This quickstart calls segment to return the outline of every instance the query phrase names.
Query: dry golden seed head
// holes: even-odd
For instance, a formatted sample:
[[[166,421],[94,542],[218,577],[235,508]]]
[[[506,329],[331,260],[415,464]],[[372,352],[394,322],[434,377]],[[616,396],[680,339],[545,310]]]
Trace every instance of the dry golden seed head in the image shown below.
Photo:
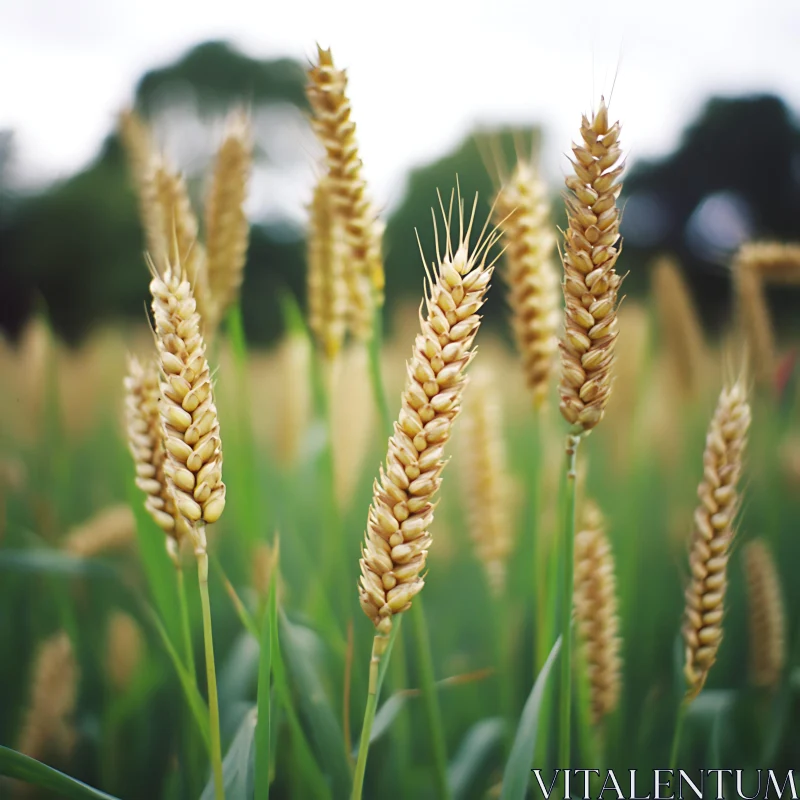
[[[142,660],[144,647],[144,642],[141,630],[136,622],[129,614],[115,610],[110,617],[108,624],[106,648],[106,669],[111,686],[119,692],[124,692],[129,686]]]
[[[423,319],[420,309],[421,332],[416,337],[411,359],[407,363],[407,382],[401,399],[402,407],[389,442],[386,462],[374,484],[373,501],[369,511],[365,541],[362,552],[359,597],[361,606],[382,635],[391,631],[393,615],[405,611],[424,584],[423,572],[431,539],[429,529],[433,519],[434,496],[439,487],[444,466],[443,447],[450,436],[453,422],[459,411],[465,380],[464,370],[474,355],[472,344],[482,318],[477,313],[483,304],[493,267],[486,259],[497,237],[493,232],[472,250],[468,249],[475,207],[465,232],[462,203],[459,197],[459,243],[454,253],[450,241],[450,214],[445,214],[446,252],[437,254],[438,266],[433,266],[425,299],[427,314]]]
[[[219,519],[225,504],[225,485],[222,481],[222,451],[217,411],[213,401],[212,386],[199,317],[189,280],[175,267],[169,266],[163,274],[155,273],[150,285],[157,345],[161,370],[160,382],[161,418],[166,454],[164,470],[178,515],[185,519],[195,551],[205,551],[206,545],[203,523],[213,523]]]
[[[320,349],[330,361],[340,353],[345,334],[348,302],[345,274],[346,250],[342,232],[334,213],[330,181],[325,175],[317,181],[309,211],[307,291],[308,298],[309,325]]]
[[[621,247],[619,232],[620,213],[616,203],[622,184],[618,181],[623,168],[619,161],[621,154],[618,142],[619,122],[609,127],[607,109],[603,99],[591,120],[583,117],[580,133],[583,143],[573,145],[573,175],[567,178],[566,185],[570,192],[566,199],[568,223],[562,257],[564,271],[565,333],[560,345],[562,360],[561,394],[560,410],[575,434],[587,433],[602,419],[611,389],[611,369],[614,358],[614,345],[617,335],[616,312],[618,291],[621,280],[614,269]]]
[[[800,284],[800,244],[794,243],[764,242],[749,242],[742,245],[737,255],[737,260],[746,268],[758,274],[766,283]]]
[[[280,345],[281,376],[277,411],[280,421],[277,431],[277,450],[278,460],[281,465],[290,468],[297,462],[306,433],[310,424],[312,402],[310,382],[311,347],[308,338],[303,334],[290,333]]]
[[[230,307],[236,304],[243,278],[249,235],[249,225],[244,209],[244,205],[252,162],[252,140],[249,118],[241,111],[235,111],[229,117],[225,135],[218,151],[211,187],[206,201],[205,218],[206,254],[209,300],[209,317],[206,322],[209,333],[214,330]]]
[[[65,552],[78,557],[89,558],[131,545],[135,539],[135,518],[128,505],[121,504],[108,507],[80,525],[72,529],[65,537],[62,547]]]
[[[478,368],[471,374],[471,387],[466,405],[460,438],[460,451],[465,501],[467,505],[470,531],[478,558],[485,568],[491,591],[498,597],[505,589],[507,562],[512,548],[511,495],[511,481],[507,464],[500,402],[492,373],[487,369]]]
[[[512,323],[518,350],[522,358],[527,383],[533,395],[535,407],[540,407],[545,400],[558,346],[557,329],[559,321],[558,306],[558,277],[551,259],[555,239],[550,220],[550,210],[545,187],[530,162],[520,159],[510,179],[500,188],[495,205],[495,220],[504,233],[506,271],[505,276],[512,313]]]
[[[770,385],[774,377],[778,361],[777,348],[772,320],[765,293],[763,275],[757,270],[752,268],[753,261],[748,258],[748,250],[744,248],[739,251],[733,263],[733,279],[737,325],[746,343],[755,378],[760,383],[766,386]]]
[[[703,385],[708,371],[708,357],[701,323],[695,306],[680,269],[676,262],[666,256],[657,261],[653,268],[653,294],[656,302],[661,334],[664,338],[666,354],[671,371],[684,396],[689,397],[696,396]]]
[[[691,700],[701,691],[716,657],[723,633],[722,625],[729,553],[734,533],[734,520],[739,504],[737,485],[741,472],[746,438],[751,416],[744,382],[740,379],[729,388],[723,389],[708,431],[703,459],[703,479],[698,488],[700,503],[694,514],[694,527],[690,548],[690,580],[685,592],[685,611],[683,629],[685,648],[685,676],[687,684],[687,699]]]
[[[383,303],[384,277],[381,243],[383,228],[368,194],[355,135],[356,126],[352,120],[346,73],[334,66],[331,51],[318,48],[318,61],[308,71],[307,95],[313,112],[312,124],[318,138],[325,149],[331,200],[337,222],[340,226],[349,256],[345,266],[345,278],[348,288],[348,323],[352,334],[361,341],[371,338],[375,303]]]
[[[750,655],[752,682],[757,686],[774,687],[779,683],[786,659],[785,634],[785,613],[778,571],[770,549],[764,540],[757,539],[748,543],[743,550],[748,591],[750,631]]]
[[[583,644],[591,696],[592,721],[595,725],[618,706],[621,681],[621,664],[618,607],[614,561],[601,513],[594,503],[586,502],[582,528],[575,538],[574,606],[578,630]]]
[[[76,707],[79,672],[71,641],[66,633],[61,631],[42,642],[38,649],[31,671],[30,699],[16,748],[21,753],[40,760],[55,757],[58,761],[67,758],[73,749],[77,738],[72,718]]]

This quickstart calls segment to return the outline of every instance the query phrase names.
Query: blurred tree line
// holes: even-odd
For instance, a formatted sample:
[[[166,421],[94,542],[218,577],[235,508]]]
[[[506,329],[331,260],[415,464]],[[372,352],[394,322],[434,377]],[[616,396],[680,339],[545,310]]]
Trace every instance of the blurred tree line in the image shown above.
[[[671,156],[632,164],[625,183],[623,227],[627,294],[638,294],[648,287],[647,266],[656,253],[673,252],[683,265],[706,318],[713,324],[720,321],[728,303],[728,264],[732,250],[746,238],[797,239],[800,214],[800,129],[782,101],[773,95],[710,100]],[[142,256],[143,240],[124,155],[115,131],[108,134],[95,160],[82,171],[39,192],[13,195],[8,167],[13,161],[13,136],[0,131],[0,328],[15,336],[33,310],[44,306],[58,332],[69,341],[77,341],[97,323],[122,317],[141,318],[147,299],[147,274]],[[261,194],[274,195],[285,160],[293,161],[295,169],[309,169],[304,64],[288,59],[265,61],[251,59],[224,42],[208,42],[194,48],[172,65],[146,73],[135,88],[134,106],[180,150],[179,165],[186,173],[192,193],[202,198],[203,179],[213,156],[213,127],[231,106],[244,102],[255,116],[256,168],[264,179]],[[480,220],[496,188],[486,154],[494,149],[509,166],[521,141],[528,147],[539,139],[537,129],[475,132],[446,157],[411,172],[403,200],[388,218],[385,242],[388,304],[404,297],[418,302],[423,272],[414,230],[418,229],[428,260],[434,255],[430,208],[436,201],[436,188],[448,193],[457,175],[468,205],[477,190],[481,196]],[[302,224],[279,210],[255,215],[242,296],[246,329],[251,340],[265,342],[280,330],[278,294],[285,289],[304,297],[305,249]],[[491,320],[503,311],[503,299],[496,292],[486,311]],[[564,226],[558,187],[554,192],[554,223]],[[265,113],[288,107],[295,115]],[[301,146],[290,147],[301,127]]]

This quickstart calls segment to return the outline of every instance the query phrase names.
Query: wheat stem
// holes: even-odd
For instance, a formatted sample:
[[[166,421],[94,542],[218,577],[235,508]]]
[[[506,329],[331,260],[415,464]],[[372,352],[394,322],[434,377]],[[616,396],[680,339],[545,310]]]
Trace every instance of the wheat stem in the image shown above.
[[[196,683],[197,679],[196,667],[192,642],[192,636],[186,594],[186,590],[183,570],[182,566],[178,565],[176,571],[177,583],[179,599],[182,630],[184,641],[184,646],[186,663],[193,681]]]
[[[563,573],[561,612],[561,638],[562,644],[561,663],[559,768],[569,769],[570,751],[572,651],[571,625],[573,609],[574,556],[576,489],[576,462],[580,436],[569,435],[567,441],[567,462],[565,500],[566,504],[565,513],[562,569]]]
[[[433,761],[437,791],[436,796],[442,800],[448,800],[451,796],[447,775],[447,756],[442,717],[436,687],[435,676],[428,629],[421,597],[417,597],[416,602],[412,605],[411,612],[414,623],[414,632],[420,675],[422,692],[433,752]]]
[[[208,695],[212,769],[213,773],[216,800],[225,800],[223,778],[219,710],[213,642],[210,602],[208,588],[208,556],[206,551],[198,549],[196,553],[198,569],[198,575],[203,617],[204,640]]]

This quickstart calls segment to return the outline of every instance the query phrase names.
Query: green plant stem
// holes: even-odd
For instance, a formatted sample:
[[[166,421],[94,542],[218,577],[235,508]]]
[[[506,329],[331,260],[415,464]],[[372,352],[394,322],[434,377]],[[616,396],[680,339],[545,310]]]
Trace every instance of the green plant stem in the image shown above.
[[[180,612],[183,635],[186,664],[192,679],[196,684],[197,678],[196,667],[193,648],[190,621],[187,602],[184,575],[182,566],[178,565],[176,569],[176,574],[180,608]]]
[[[675,728],[671,748],[669,765],[673,772],[677,769],[677,764],[682,733],[687,710],[689,704],[686,700],[682,700],[678,708],[676,719]]]
[[[410,613],[414,622],[414,635],[423,696],[431,739],[437,791],[436,796],[442,800],[447,800],[451,797],[447,775],[447,756],[441,712],[436,687],[433,662],[426,620],[423,605],[418,595],[414,600]]]
[[[208,588],[208,556],[204,549],[196,552],[200,593],[202,606],[208,693],[212,770],[213,770],[216,800],[224,800],[224,786],[223,779],[219,711],[211,619],[210,602]]]
[[[564,530],[562,575],[563,574],[561,616],[561,633],[562,639],[560,701],[560,741],[558,767],[569,770],[571,740],[570,736],[571,722],[572,656],[572,638],[571,629],[573,605],[574,541],[575,529],[576,462],[580,436],[569,435],[567,442],[567,464],[565,497],[566,507]]]
[[[353,781],[352,800],[361,800],[372,729],[375,717],[381,684],[381,663],[382,659],[388,660],[391,654],[388,645],[389,641],[387,636],[377,632],[373,640],[369,671],[368,694]]]

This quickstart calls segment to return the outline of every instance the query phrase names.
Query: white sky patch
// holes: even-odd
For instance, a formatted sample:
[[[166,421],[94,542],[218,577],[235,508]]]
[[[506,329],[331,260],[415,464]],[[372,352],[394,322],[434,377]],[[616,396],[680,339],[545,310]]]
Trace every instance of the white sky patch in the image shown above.
[[[566,171],[565,157],[581,118],[601,93],[608,94],[618,72],[610,112],[623,121],[623,144],[632,159],[666,153],[676,145],[681,131],[711,94],[731,95],[756,91],[775,92],[800,109],[795,53],[800,35],[800,5],[794,0],[740,0],[734,6],[722,0],[675,0],[668,7],[631,0],[600,4],[583,0],[544,3],[507,0],[446,2],[412,0],[399,4],[359,0],[314,0],[268,4],[247,0],[209,4],[177,0],[70,0],[0,0],[0,74],[6,75],[0,95],[0,126],[16,131],[17,175],[30,184],[68,175],[88,162],[96,153],[121,107],[130,101],[135,83],[145,70],[163,66],[204,39],[229,39],[255,58],[313,57],[316,42],[332,47],[337,64],[348,67],[352,100],[366,174],[378,204],[398,199],[407,169],[441,156],[477,124],[538,123],[544,128],[543,169],[554,184]]]

